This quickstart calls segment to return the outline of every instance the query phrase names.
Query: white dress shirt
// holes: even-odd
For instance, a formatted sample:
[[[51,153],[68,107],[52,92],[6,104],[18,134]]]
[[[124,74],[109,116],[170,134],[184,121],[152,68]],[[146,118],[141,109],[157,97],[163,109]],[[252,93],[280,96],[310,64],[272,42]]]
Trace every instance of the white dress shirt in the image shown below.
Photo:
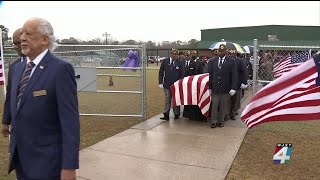
[[[47,49],[45,50],[35,58],[32,62],[35,64],[35,65],[32,70],[30,75],[30,79],[32,75],[37,66],[41,61],[48,51],[48,49]],[[26,66],[30,61],[31,63],[31,61],[28,56],[27,59]]]

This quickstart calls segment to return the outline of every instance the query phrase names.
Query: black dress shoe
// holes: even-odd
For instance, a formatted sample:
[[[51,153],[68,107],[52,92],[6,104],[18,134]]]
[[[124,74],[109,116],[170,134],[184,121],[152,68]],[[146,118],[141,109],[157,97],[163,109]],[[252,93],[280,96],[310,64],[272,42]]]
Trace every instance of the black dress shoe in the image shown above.
[[[217,125],[220,127],[224,127],[224,124],[225,123],[221,122]]]
[[[235,116],[230,116],[231,121],[232,120],[236,120]]]
[[[161,117],[160,119],[169,121],[169,117]]]
[[[164,112],[164,117],[161,117],[160,119],[169,121],[169,115],[165,113]]]
[[[179,115],[175,115],[174,119],[179,119]]]
[[[216,123],[212,123],[211,128],[216,128],[218,124]]]
[[[237,110],[235,113],[235,115],[238,115],[239,114]]]

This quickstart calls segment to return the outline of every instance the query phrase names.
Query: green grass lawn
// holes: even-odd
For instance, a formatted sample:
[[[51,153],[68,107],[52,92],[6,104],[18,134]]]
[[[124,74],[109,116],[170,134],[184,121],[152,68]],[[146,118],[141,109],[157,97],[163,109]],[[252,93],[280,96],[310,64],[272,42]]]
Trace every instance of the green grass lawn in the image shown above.
[[[303,122],[274,122],[262,124],[253,128],[253,129],[248,130],[247,134],[235,159],[226,179],[229,180],[236,180],[240,179],[253,180],[290,179],[305,180],[320,179],[320,150],[319,152],[320,144],[320,130],[320,121],[311,121]],[[277,143],[293,143],[291,157],[288,164],[273,164],[273,156],[275,152],[275,147]]]
[[[316,179],[320,179],[320,150],[320,135],[319,131],[320,127],[320,121],[311,121],[307,122],[284,122],[268,123],[262,124],[249,130],[231,168],[227,177],[228,180],[249,179],[249,180],[292,179],[303,179],[307,180]],[[140,118],[121,118],[107,117],[83,116],[81,119],[81,149],[87,147],[127,129],[144,120]],[[123,113],[124,111],[134,113],[140,110],[140,95],[109,94],[96,94],[81,92],[79,95],[79,107],[81,112],[110,113]],[[158,86],[158,70],[150,70],[147,70],[147,117],[150,118],[162,112],[164,101],[164,93]],[[140,85],[136,77],[127,79],[121,77],[113,78],[114,82],[114,86],[108,86],[108,77],[102,77],[97,79],[99,89],[108,90],[126,90],[126,88],[135,91],[140,89]],[[293,143],[291,158],[288,165],[277,165],[272,163],[276,143]],[[1,135],[0,140],[0,180],[11,180],[16,179],[14,175],[6,176],[7,167],[7,157],[8,139],[4,139]],[[127,72],[133,74],[135,72]]]
[[[79,108],[80,112],[85,113],[125,114],[129,113],[136,114],[140,112],[141,108],[141,94],[105,94],[107,93],[101,94],[86,92],[79,92]],[[85,148],[125,130],[143,121],[143,119],[134,117],[113,117],[81,116],[80,120],[81,126],[81,149]],[[147,96],[148,106],[147,117],[150,118],[162,112],[164,101],[164,93],[158,86],[158,70],[147,70]],[[108,77],[101,77],[97,79],[97,83],[99,90],[124,90],[137,91],[141,89],[140,81],[136,77],[132,78],[114,77],[113,79],[114,83],[113,87],[108,85],[109,79]],[[15,180],[14,172],[9,176],[7,175],[8,153],[7,155],[8,144],[8,140],[0,136],[0,180]],[[114,74],[120,70],[112,70],[107,73]],[[127,74],[139,74],[139,72],[124,72]],[[103,73],[104,69],[97,73]],[[1,104],[1,112],[2,110],[2,103]],[[2,98],[0,102],[3,102]]]

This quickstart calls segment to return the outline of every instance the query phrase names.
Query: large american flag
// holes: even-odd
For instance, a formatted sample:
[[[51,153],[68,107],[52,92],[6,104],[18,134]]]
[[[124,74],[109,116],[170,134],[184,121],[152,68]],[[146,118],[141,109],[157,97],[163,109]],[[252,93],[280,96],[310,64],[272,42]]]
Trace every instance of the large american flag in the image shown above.
[[[274,72],[274,77],[277,78],[281,76],[285,73],[290,71],[296,67],[300,65],[307,60],[311,58],[310,52],[304,51],[302,52],[301,52],[291,56],[290,54],[286,55],[286,56],[276,63],[275,62],[274,67],[273,74]]]
[[[320,69],[320,56],[316,54],[316,56],[297,67],[295,71],[291,71],[278,78],[260,90],[251,100],[242,113],[241,118],[247,125],[250,128],[262,123],[273,121],[290,121],[313,120],[320,120],[320,87],[319,89],[320,81],[319,75]]]
[[[170,88],[172,95],[172,100],[173,106],[186,105],[197,105],[200,107],[201,111],[204,116],[208,117],[211,100],[211,96],[209,90],[209,73],[204,73],[206,74],[202,74],[190,76],[180,79],[170,86]]]
[[[4,70],[3,55],[2,40],[2,35],[0,31],[0,85],[4,85],[5,78],[4,75],[5,71]]]

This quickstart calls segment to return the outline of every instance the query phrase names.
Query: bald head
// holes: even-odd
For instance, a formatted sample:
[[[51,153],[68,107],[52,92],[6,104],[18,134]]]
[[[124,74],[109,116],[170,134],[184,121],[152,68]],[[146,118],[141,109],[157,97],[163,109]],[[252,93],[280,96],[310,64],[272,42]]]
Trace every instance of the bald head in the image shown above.
[[[22,54],[21,49],[21,43],[20,39],[21,33],[21,28],[17,29],[13,34],[13,38],[12,38],[13,40],[14,48],[17,52],[19,56],[24,56],[24,54]]]

